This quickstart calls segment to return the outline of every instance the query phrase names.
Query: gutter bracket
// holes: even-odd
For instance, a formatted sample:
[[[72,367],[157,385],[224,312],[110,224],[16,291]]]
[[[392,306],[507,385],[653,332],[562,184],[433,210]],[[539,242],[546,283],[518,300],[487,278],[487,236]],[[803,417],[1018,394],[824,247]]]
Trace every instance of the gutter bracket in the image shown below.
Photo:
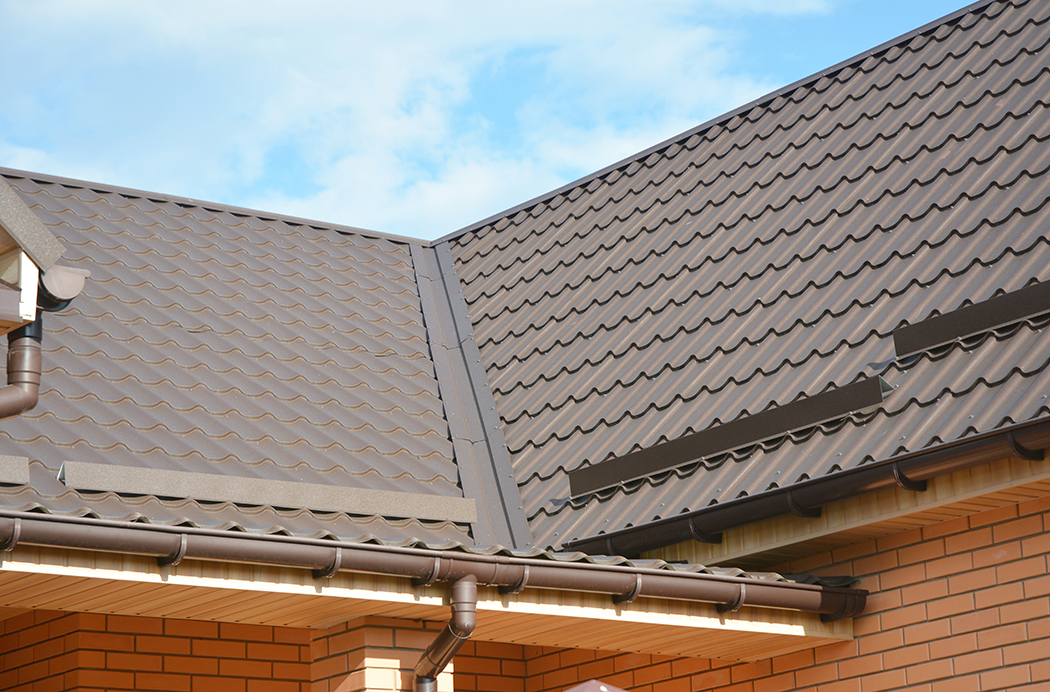
[[[12,532],[10,537],[0,547],[0,552],[10,552],[16,547],[20,539],[22,526],[21,519],[16,517],[14,519]]]
[[[428,576],[421,578],[416,578],[412,579],[412,585],[415,587],[425,587],[434,584],[439,578],[441,558],[435,557],[433,560],[433,564]]]
[[[822,515],[822,511],[820,507],[811,508],[805,507],[797,503],[792,494],[792,491],[789,490],[786,495],[787,504],[791,512],[797,516],[805,518],[818,518]]]
[[[612,599],[614,604],[620,605],[632,603],[638,598],[641,592],[642,582],[642,574],[635,574],[636,579],[633,587],[623,594],[614,595]]]
[[[892,470],[894,479],[899,486],[904,489],[919,492],[925,492],[928,487],[928,483],[926,479],[918,481],[910,479],[900,470],[899,462],[895,462],[892,466]]]
[[[723,532],[710,533],[699,530],[695,523],[695,517],[689,519],[688,525],[689,531],[693,539],[701,543],[714,544],[721,544],[723,540]]]
[[[740,583],[737,597],[734,601],[717,605],[717,611],[720,613],[734,613],[739,611],[744,604],[746,597],[746,584]]]
[[[529,566],[525,565],[523,568],[521,579],[517,582],[511,585],[499,586],[497,591],[501,595],[513,595],[521,592],[526,588],[529,577]]]
[[[1040,461],[1044,459],[1044,450],[1034,450],[1024,447],[1017,440],[1012,430],[1007,433],[1007,441],[1014,455],[1022,459],[1032,461]]]
[[[341,566],[342,558],[342,548],[337,546],[334,551],[332,563],[324,569],[315,569],[312,571],[314,579],[329,579],[335,576],[338,572]]]
[[[173,554],[166,556],[158,556],[156,559],[158,566],[162,567],[167,566],[177,566],[184,558],[187,551],[187,535],[184,533],[180,535],[180,542],[179,546]]]

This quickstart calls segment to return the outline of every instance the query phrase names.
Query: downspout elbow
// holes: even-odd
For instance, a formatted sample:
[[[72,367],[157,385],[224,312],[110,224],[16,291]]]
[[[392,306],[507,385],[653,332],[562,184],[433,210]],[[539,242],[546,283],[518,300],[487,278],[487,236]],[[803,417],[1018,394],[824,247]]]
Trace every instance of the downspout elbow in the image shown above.
[[[16,416],[35,407],[38,402],[42,364],[41,346],[42,336],[42,316],[38,314],[37,320],[8,333],[7,375],[8,385],[0,389],[0,420]]]
[[[469,575],[453,583],[451,589],[451,605],[452,615],[447,625],[421,656],[414,669],[415,675],[414,692],[436,692],[437,688],[436,680],[464,643],[472,635],[476,622],[477,598],[477,581],[475,576]]]

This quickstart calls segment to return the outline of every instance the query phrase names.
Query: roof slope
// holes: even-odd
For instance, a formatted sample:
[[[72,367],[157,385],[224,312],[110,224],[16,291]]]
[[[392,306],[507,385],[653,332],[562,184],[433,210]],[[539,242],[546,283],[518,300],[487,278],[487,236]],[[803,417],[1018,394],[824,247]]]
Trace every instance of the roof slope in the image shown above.
[[[257,500],[220,501],[207,491],[218,475],[455,498],[463,498],[424,324],[409,244],[348,231],[143,193],[7,172],[4,177],[69,248],[65,261],[93,272],[83,295],[45,325],[43,391],[36,410],[0,425],[0,446],[4,454],[28,457],[32,478],[30,485],[0,485],[0,505],[6,508],[217,527],[238,527],[299,535],[376,536],[471,543],[468,522],[418,521],[411,510],[385,517],[271,505],[262,491]],[[122,494],[71,489],[56,478],[68,461],[209,475],[178,478],[197,485],[203,501],[163,486],[172,477],[154,474],[155,486]],[[251,495],[249,483],[233,485]]]
[[[665,146],[449,240],[537,545],[551,545],[635,525],[1050,414],[1050,354],[1043,335],[1046,318],[1027,321],[904,360],[894,358],[893,329],[1050,278],[1050,177],[1050,74],[1046,47],[1050,37],[1050,4],[1035,2],[988,3],[682,137]],[[896,388],[878,407],[616,487],[571,497],[568,472],[878,374]]]

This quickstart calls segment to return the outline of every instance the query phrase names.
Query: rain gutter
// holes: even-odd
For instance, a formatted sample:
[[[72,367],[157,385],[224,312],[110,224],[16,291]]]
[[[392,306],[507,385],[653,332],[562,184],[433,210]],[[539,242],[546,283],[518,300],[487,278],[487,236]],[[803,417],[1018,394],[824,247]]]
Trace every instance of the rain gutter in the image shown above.
[[[562,548],[593,554],[635,556],[644,552],[687,541],[721,542],[721,532],[789,514],[807,517],[819,517],[823,505],[894,487],[920,492],[925,490],[928,479],[1013,456],[1028,460],[1043,460],[1045,447],[1050,446],[1050,419],[1044,418],[1036,422],[1016,425],[962,441],[943,445],[797,483],[784,487],[687,512],[650,523],[568,541]]]
[[[497,586],[501,594],[516,594],[527,588],[558,589],[611,595],[614,604],[629,603],[640,597],[671,599],[718,604],[721,611],[734,611],[744,606],[779,608],[819,614],[825,622],[855,616],[863,610],[867,591],[861,590],[619,565],[609,565],[383,545],[344,543],[330,540],[244,534],[208,529],[161,526],[0,510],[0,552],[24,545],[154,556],[160,565],[175,565],[185,559],[191,559],[312,569],[316,579],[330,577],[341,571],[411,578],[416,587],[473,578],[478,585]]]

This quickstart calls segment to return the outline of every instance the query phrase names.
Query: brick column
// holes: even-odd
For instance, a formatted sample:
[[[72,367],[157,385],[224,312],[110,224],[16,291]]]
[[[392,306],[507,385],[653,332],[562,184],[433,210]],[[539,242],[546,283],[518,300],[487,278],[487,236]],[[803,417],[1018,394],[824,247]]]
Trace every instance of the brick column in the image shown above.
[[[375,617],[365,617],[315,633],[312,645],[312,692],[411,692],[413,683],[413,669],[421,654],[437,635],[445,623],[430,623]],[[438,678],[438,692],[453,692],[452,663]]]

